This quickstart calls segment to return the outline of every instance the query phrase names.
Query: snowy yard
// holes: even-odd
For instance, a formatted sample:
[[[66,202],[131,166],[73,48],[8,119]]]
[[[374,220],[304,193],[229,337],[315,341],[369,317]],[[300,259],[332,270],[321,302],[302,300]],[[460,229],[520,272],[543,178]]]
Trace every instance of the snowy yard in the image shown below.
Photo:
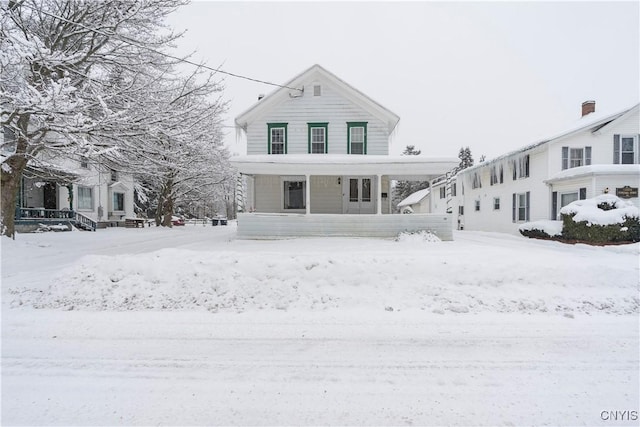
[[[639,244],[607,247],[574,246],[494,233],[457,232],[453,242],[431,242],[412,237],[403,241],[340,238],[269,241],[236,241],[234,224],[227,227],[189,226],[168,230],[153,228],[19,235],[16,241],[2,239],[2,424],[109,425],[318,424],[439,425],[637,425],[639,394]]]

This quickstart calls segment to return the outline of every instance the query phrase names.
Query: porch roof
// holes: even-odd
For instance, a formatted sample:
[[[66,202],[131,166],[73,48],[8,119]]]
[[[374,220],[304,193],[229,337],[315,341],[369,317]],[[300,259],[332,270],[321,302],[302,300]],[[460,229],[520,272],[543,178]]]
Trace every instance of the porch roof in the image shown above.
[[[241,173],[251,175],[258,174],[271,175],[386,175],[393,179],[409,179],[413,178],[423,180],[442,175],[459,165],[459,158],[430,158],[419,156],[352,155],[328,154],[287,154],[285,155],[252,155],[231,157],[231,162]]]

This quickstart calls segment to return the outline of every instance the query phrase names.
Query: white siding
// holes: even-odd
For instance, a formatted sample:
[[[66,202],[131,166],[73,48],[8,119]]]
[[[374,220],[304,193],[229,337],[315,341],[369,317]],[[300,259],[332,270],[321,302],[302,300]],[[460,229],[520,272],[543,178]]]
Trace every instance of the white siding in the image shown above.
[[[339,176],[311,176],[311,213],[314,214],[320,213],[329,214],[342,214],[342,185],[338,183]]]
[[[389,135],[387,125],[350,101],[341,96],[326,83],[311,81],[305,83],[303,96],[296,98],[289,98],[272,108],[265,115],[249,124],[247,130],[247,155],[268,154],[268,132],[267,123],[287,123],[287,154],[303,154],[308,153],[308,123],[329,123],[327,140],[329,153],[336,154],[347,154],[347,122],[367,122],[367,155],[388,155]],[[320,84],[322,88],[322,96],[313,96],[313,84]]]
[[[609,191],[609,194],[616,195],[616,188],[622,188],[626,186],[638,188],[640,184],[637,176],[595,176],[595,195],[603,194],[607,187]],[[631,198],[629,199],[622,199],[631,203],[640,208],[640,198]]]
[[[281,180],[279,176],[259,175],[254,177],[255,190],[254,192],[255,204],[254,208],[256,212],[278,212],[282,211],[280,190],[281,186]]]
[[[613,144],[614,134],[629,135],[637,135],[640,133],[639,116],[638,111],[628,117],[605,127],[600,131],[593,133],[587,130],[568,137],[557,140],[550,143],[549,154],[549,166],[550,176],[554,175],[562,170],[562,147],[577,148],[582,148],[588,146],[592,147],[592,160],[591,164],[613,164]]]
[[[512,219],[512,200],[513,194],[530,192],[530,222],[550,218],[550,190],[544,182],[548,175],[546,150],[534,152],[530,150],[514,156],[516,158],[529,153],[529,168],[530,174],[528,178],[519,178],[513,181],[510,158],[504,159],[503,163],[504,182],[490,185],[490,171],[491,163],[469,171],[465,170],[459,173],[457,177],[458,189],[458,201],[463,198],[464,214],[464,230],[495,231],[517,234],[519,225],[524,221],[514,223]],[[472,172],[480,172],[482,188],[472,189]],[[500,210],[493,210],[493,202],[495,197],[500,198]],[[480,200],[480,211],[475,211],[475,200]],[[464,185],[465,193],[462,198],[460,185]]]

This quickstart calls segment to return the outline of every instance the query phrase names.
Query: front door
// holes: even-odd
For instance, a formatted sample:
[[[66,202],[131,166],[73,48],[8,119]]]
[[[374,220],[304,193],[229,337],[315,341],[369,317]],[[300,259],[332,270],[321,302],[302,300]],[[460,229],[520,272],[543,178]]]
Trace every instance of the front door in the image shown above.
[[[345,177],[343,191],[344,200],[343,205],[344,206],[343,211],[347,214],[371,214],[375,213],[375,208],[374,197],[375,193],[374,184],[375,180],[371,177]]]
[[[43,187],[44,209],[57,209],[57,192],[56,183],[51,182],[47,182]]]

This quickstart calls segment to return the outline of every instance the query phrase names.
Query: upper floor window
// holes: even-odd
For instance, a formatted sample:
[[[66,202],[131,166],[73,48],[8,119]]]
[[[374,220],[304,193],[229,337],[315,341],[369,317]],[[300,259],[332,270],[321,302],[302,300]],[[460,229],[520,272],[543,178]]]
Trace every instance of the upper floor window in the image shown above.
[[[439,192],[440,199],[444,199],[446,196],[446,187],[442,186],[444,187],[440,187]]]
[[[591,163],[591,146],[576,148],[562,147],[562,169],[565,169],[590,165]]]
[[[500,165],[495,165],[491,167],[490,174],[490,185],[493,185],[499,183],[503,183],[504,181],[503,167],[501,163]]]
[[[117,171],[112,169],[110,172],[110,178],[111,182],[117,182],[118,180],[118,175]]]
[[[454,197],[456,197],[457,193],[456,183],[455,182],[451,184],[451,195]]]
[[[315,154],[323,154],[328,152],[328,143],[327,139],[328,129],[328,123],[308,123],[308,152]]]
[[[347,122],[348,136],[348,145],[347,149],[349,154],[366,154],[366,150],[367,122]]]
[[[638,136],[624,135],[614,135],[614,164],[631,164],[638,163]]]
[[[529,154],[522,156],[519,159],[519,172],[518,177],[520,178],[524,178],[529,177]]]
[[[472,189],[481,188],[482,186],[480,174],[479,172],[475,172],[473,173],[472,184]]]
[[[1,145],[1,151],[5,153],[11,153],[15,152],[16,148],[16,141],[17,139],[14,131],[8,127],[4,126],[0,128],[2,130],[1,135],[0,141]]]
[[[89,167],[89,162],[88,158],[84,157],[81,157],[80,162],[80,167],[84,169],[88,169]]]
[[[513,180],[529,177],[530,171],[530,158],[528,153],[519,157],[511,161],[512,172],[512,176]]]
[[[287,154],[287,123],[268,123],[268,154]]]
[[[322,91],[321,89],[321,85],[314,85],[313,88],[313,92],[314,96],[321,96]]]

